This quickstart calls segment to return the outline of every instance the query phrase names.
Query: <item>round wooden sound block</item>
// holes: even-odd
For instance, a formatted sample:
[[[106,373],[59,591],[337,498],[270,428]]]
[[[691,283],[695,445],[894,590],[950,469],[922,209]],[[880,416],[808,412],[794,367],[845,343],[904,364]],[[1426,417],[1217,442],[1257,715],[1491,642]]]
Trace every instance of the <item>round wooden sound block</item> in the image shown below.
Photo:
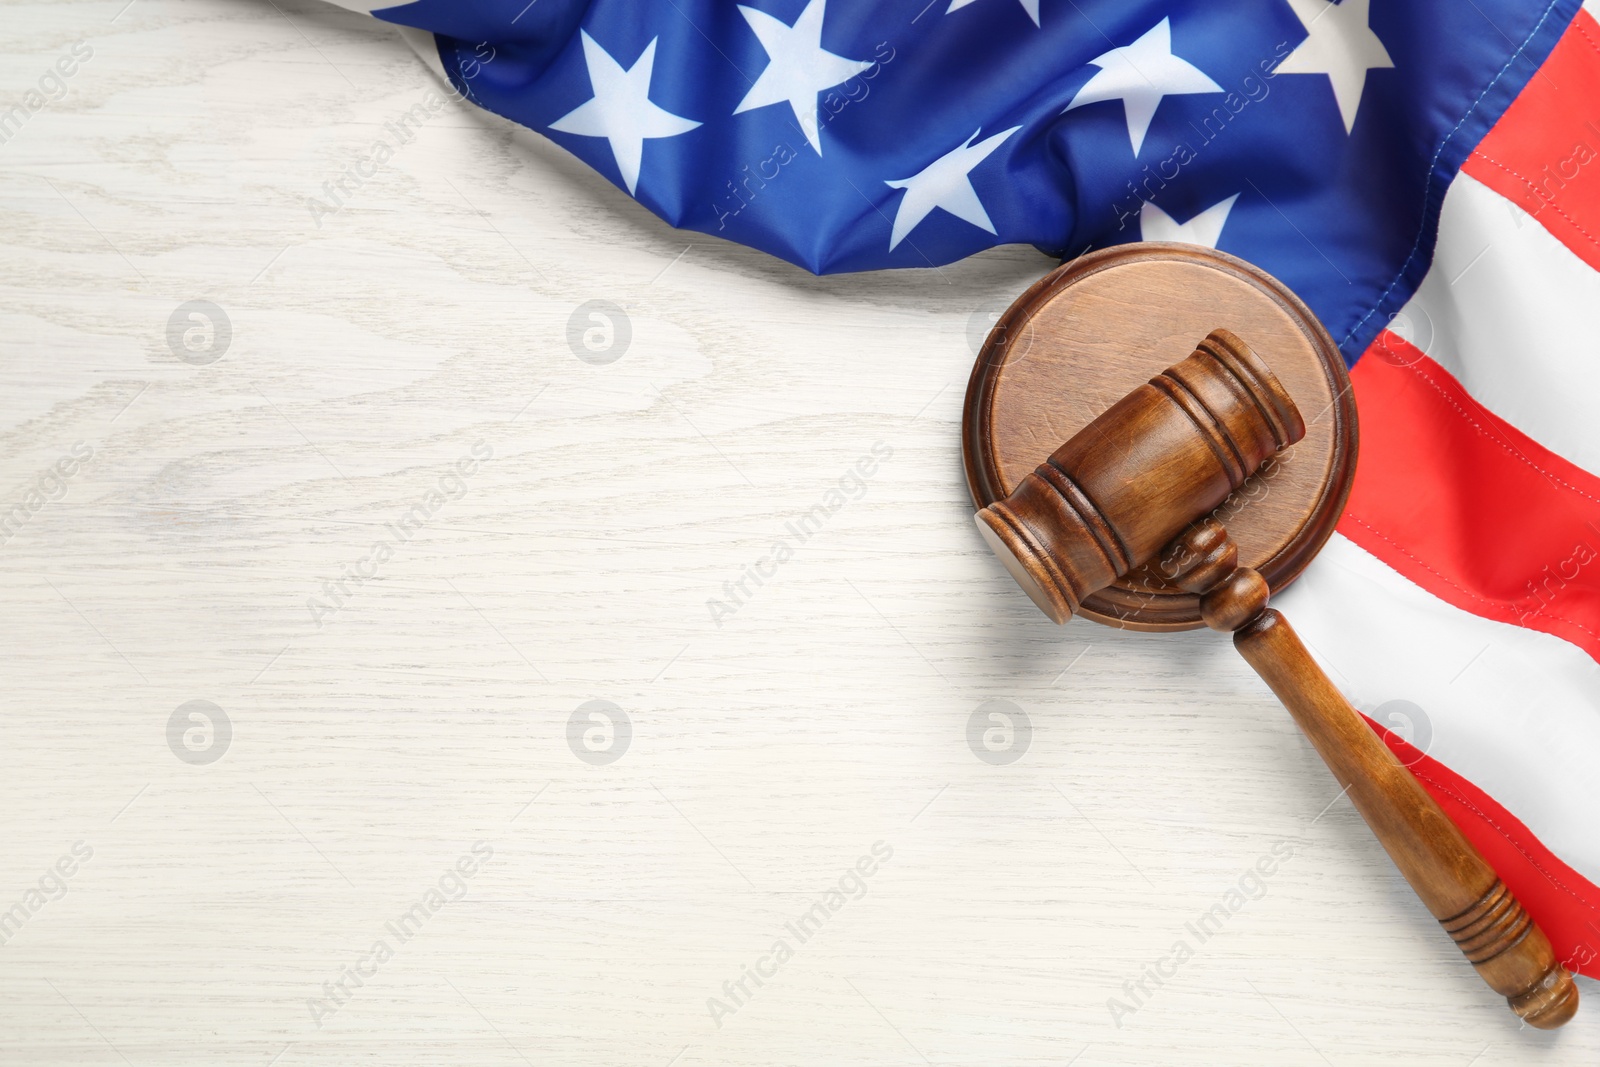
[[[993,327],[972,372],[963,417],[963,455],[970,491],[979,509],[1011,494],[1022,478],[1089,422],[1135,388],[1185,358],[1213,328],[1232,330],[1276,374],[1307,424],[1305,438],[1271,458],[1213,513],[1238,544],[1240,565],[1256,568],[1276,593],[1293,581],[1330,536],[1348,497],[1358,450],[1357,416],[1346,367],[1329,335],[1308,308],[1276,279],[1240,259],[1196,245],[1136,242],[1080,257],[1045,276],[1018,299]],[[1197,597],[1166,580],[1154,560],[1083,601],[1077,612],[1105,624],[1148,632],[1203,627]]]

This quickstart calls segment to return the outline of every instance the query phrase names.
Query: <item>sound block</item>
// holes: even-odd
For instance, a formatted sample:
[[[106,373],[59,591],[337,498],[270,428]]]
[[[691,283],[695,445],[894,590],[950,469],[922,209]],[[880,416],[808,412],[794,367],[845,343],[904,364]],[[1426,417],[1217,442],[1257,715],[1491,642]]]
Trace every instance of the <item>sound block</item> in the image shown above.
[[[1357,415],[1346,366],[1324,327],[1287,286],[1237,257],[1198,246],[1151,242],[1118,246],[1076,258],[1043,278],[1017,300],[992,328],[971,375],[963,414],[963,457],[970,492],[979,509],[1011,494],[1020,480],[1090,421],[1136,387],[1189,355],[1210,330],[1224,327],[1239,336],[1275,373],[1300,409],[1307,426],[1305,438],[1271,458],[1213,513],[1239,546],[1239,564],[1257,569],[1276,593],[1294,580],[1330,536],[1348,498],[1358,452]],[[1172,631],[1202,627],[1197,598],[1166,580],[1155,560],[1084,600],[1077,613],[1111,626],[1147,631]]]

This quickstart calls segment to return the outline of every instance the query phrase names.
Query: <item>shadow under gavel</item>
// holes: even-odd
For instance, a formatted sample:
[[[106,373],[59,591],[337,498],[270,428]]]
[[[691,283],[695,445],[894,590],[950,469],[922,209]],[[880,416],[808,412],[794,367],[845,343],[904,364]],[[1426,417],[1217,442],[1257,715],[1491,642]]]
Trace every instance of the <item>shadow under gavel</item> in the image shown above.
[[[1160,555],[1164,574],[1200,598],[1201,617],[1212,629],[1233,634],[1234,645],[1289,710],[1408,882],[1490,987],[1529,1025],[1551,1030],[1570,1020],[1579,998],[1572,976],[1557,963],[1550,942],[1498,876],[1319,668],[1283,615],[1268,606],[1269,587],[1257,570],[1239,566],[1237,549],[1222,525],[1208,516],[1269,457],[1305,436],[1302,414],[1271,370],[1236,335],[1217,329],[1187,358],[1124,397],[1067,442],[1010,494],[976,514],[980,533],[1035,603],[1058,624],[1066,621],[1085,598]]]

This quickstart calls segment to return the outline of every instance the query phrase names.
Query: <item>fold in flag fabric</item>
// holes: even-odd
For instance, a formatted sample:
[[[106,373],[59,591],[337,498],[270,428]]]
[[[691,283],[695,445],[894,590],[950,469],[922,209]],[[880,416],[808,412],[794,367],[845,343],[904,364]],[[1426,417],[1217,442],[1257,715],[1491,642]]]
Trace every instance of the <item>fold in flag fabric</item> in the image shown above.
[[[668,223],[749,245],[818,273],[942,265],[998,244],[1025,243],[1063,257],[1130,240],[1174,240],[1212,246],[1258,264],[1291,286],[1326,324],[1350,364],[1362,423],[1362,456],[1348,510],[1327,549],[1281,601],[1324,667],[1534,913],[1569,968],[1600,978],[1600,342],[1600,0],[1383,0],[1241,0],[1221,6],[1192,0],[709,0],[427,0],[381,9],[340,1],[403,27],[462,96],[557,142]]]

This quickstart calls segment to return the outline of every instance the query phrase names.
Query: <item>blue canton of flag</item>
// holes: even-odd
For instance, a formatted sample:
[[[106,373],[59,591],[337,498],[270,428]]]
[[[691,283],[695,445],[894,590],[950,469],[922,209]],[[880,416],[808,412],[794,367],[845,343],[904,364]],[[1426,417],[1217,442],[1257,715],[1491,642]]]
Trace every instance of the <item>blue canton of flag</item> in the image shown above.
[[[1237,254],[1283,279],[1318,313],[1352,362],[1414,291],[1430,262],[1440,201],[1464,158],[1512,101],[1575,14],[1579,1],[1476,0],[1467,11],[1452,0],[1240,0],[1225,4],[1178,0],[754,0],[748,6],[710,0],[422,0],[373,14],[435,33],[442,64],[457,89],[482,106],[540,132],[588,163],[669,223],[747,244],[819,273],[943,265],[999,243],[1029,243],[1059,257],[1130,240],[1187,240]]]

